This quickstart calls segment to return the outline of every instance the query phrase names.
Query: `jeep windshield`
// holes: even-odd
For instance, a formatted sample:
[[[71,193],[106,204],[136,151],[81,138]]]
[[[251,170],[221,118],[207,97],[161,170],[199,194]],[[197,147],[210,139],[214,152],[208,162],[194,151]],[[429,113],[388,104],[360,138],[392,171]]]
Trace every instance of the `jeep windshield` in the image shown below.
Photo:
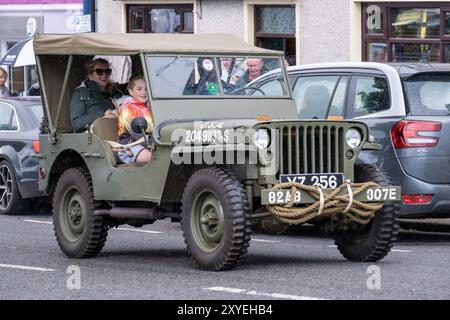
[[[432,116],[443,116],[450,115],[450,73],[426,73],[413,76],[405,80],[405,87],[411,116],[412,115],[421,116],[421,115]]]
[[[270,86],[257,88],[250,86],[250,82],[269,71],[281,68],[282,57],[252,56],[202,56],[184,55],[158,56],[148,55],[147,59],[153,98],[170,98],[190,96],[197,98],[211,97],[218,98],[240,97],[245,98],[270,98],[289,97],[289,91],[284,80],[283,72],[279,76],[279,81],[273,82]]]

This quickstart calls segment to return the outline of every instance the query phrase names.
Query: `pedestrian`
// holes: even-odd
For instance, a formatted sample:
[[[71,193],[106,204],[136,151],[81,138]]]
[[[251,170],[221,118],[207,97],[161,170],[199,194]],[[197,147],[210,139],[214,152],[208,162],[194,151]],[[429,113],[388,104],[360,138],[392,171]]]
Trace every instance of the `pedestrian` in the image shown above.
[[[6,86],[6,82],[8,75],[7,71],[4,68],[0,67],[0,98],[10,97],[10,92],[8,88]]]

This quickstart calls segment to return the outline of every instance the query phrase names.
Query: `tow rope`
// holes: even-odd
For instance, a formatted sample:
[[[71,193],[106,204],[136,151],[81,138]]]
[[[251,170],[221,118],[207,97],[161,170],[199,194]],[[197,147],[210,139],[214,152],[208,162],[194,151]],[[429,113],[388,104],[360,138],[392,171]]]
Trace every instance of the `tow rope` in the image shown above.
[[[362,224],[367,224],[371,220],[375,213],[383,207],[383,202],[366,203],[356,200],[355,197],[369,188],[374,187],[381,187],[376,183],[370,182],[351,184],[351,180],[347,180],[330,194],[325,195],[319,186],[304,185],[296,182],[288,182],[275,185],[272,189],[276,190],[285,189],[291,189],[290,194],[290,199],[286,204],[280,205],[266,205],[267,209],[278,219],[283,222],[290,224],[301,224],[316,217],[337,214],[341,214],[353,221]],[[295,196],[298,190],[304,190],[317,201],[306,207],[298,207],[294,206],[295,200]],[[337,195],[345,188],[347,188],[348,195]],[[357,189],[353,191],[352,187]]]

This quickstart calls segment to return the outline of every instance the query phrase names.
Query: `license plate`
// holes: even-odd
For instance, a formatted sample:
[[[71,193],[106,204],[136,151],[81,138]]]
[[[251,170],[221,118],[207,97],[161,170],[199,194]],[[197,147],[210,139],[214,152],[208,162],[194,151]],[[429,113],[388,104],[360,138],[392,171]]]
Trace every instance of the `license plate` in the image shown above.
[[[391,186],[389,187],[369,188],[354,197],[354,200],[365,202],[401,201],[401,188],[398,186]],[[288,203],[291,199],[291,189],[285,189],[277,190],[271,189],[261,190],[261,205],[279,205]],[[310,204],[318,201],[310,195],[307,191],[297,190],[294,200],[294,204]],[[338,195],[344,196],[348,194],[347,188],[344,188]],[[334,191],[333,189],[324,189],[323,192],[326,195]],[[358,189],[353,187],[352,189],[354,193]]]
[[[333,173],[331,174],[284,174],[280,175],[280,183],[289,182],[296,182],[300,184],[309,185],[314,185],[319,186],[324,189],[332,188],[336,188],[340,186],[344,182],[344,178],[342,173]]]

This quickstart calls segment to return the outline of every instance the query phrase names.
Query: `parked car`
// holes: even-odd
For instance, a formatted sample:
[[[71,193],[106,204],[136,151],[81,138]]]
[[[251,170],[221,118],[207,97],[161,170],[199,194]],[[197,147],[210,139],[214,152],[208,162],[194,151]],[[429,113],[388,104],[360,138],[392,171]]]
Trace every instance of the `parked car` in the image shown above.
[[[26,207],[30,203],[29,199],[41,196],[41,194],[38,190],[38,159],[33,157],[39,150],[39,126],[43,116],[42,104],[40,98],[31,98],[21,97],[17,98],[0,99],[0,214],[5,214],[18,213]]]
[[[359,156],[359,161],[380,166],[391,178],[393,185],[402,185],[402,201],[400,205],[400,216],[422,218],[431,217],[450,217],[450,66],[446,64],[383,64],[362,62],[360,63],[335,63],[317,64],[289,67],[288,72],[294,99],[296,100],[298,117],[302,119],[352,119],[365,122],[368,126],[375,142],[383,146],[380,151],[363,151]],[[255,80],[249,86],[260,88],[269,94],[280,91],[282,86],[278,71],[272,71]],[[261,93],[255,90],[256,96]]]

